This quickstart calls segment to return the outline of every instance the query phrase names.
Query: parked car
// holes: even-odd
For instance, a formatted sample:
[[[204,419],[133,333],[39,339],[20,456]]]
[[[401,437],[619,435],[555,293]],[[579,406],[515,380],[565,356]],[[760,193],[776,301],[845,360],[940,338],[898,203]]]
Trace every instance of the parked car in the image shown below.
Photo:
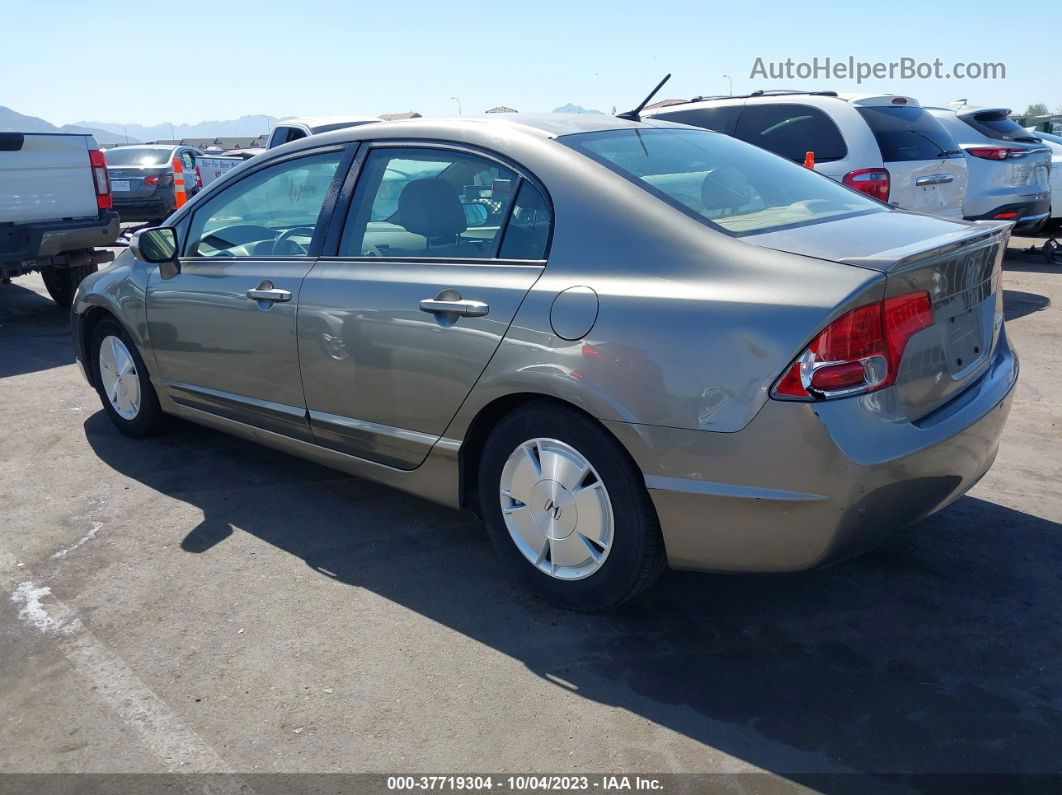
[[[955,222],[899,211],[732,137],[655,120],[637,122],[601,115],[522,116],[517,119],[421,120],[362,126],[317,136],[249,161],[176,212],[167,227],[141,231],[113,266],[83,282],[72,318],[76,355],[115,427],[133,438],[160,432],[172,414],[456,507],[478,509],[503,560],[541,595],[574,609],[599,609],[624,601],[646,587],[664,567],[751,572],[796,571],[849,557],[957,499],[983,475],[994,459],[1018,369],[1004,326],[1000,275],[1010,224]]]
[[[124,222],[134,221],[161,222],[178,207],[174,178],[174,160],[180,157],[186,197],[192,197],[200,187],[197,169],[198,150],[192,147],[167,145],[130,145],[107,149],[105,155],[114,197],[114,206]]]
[[[50,296],[61,306],[70,306],[78,283],[101,263],[113,260],[113,253],[101,249],[114,243],[119,233],[118,215],[111,210],[111,193],[103,157],[93,136],[83,134],[0,132],[0,278],[7,283],[11,278],[39,270]]]
[[[1051,152],[1039,139],[1009,118],[1010,109],[959,105],[953,108],[934,107],[927,109],[946,127],[965,153],[969,172],[969,184],[963,204],[963,216],[969,219],[991,219],[1013,221],[1017,232],[1034,232],[1050,215],[1050,176]]]
[[[373,117],[351,116],[324,116],[310,118],[288,119],[277,123],[272,132],[265,148],[269,149],[312,135],[344,128],[379,122],[379,118]]]
[[[956,219],[962,218],[962,203],[967,184],[966,162],[954,139],[914,98],[896,95],[839,95],[834,92],[759,91],[746,96],[696,99],[646,112],[643,116],[671,120],[726,133],[802,164],[809,152],[813,153],[815,170],[866,194],[903,209]]]
[[[1050,173],[1051,199],[1050,217],[1051,221],[1057,221],[1062,218],[1062,136],[1049,133],[1038,132],[1033,134],[1051,149],[1051,169]]]

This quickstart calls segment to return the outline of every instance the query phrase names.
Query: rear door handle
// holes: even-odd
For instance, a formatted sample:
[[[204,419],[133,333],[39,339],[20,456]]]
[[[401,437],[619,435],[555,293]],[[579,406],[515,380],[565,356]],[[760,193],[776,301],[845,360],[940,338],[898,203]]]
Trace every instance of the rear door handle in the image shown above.
[[[489,311],[489,305],[483,302],[474,300],[453,300],[425,299],[420,302],[420,311],[433,314],[450,313],[464,317],[481,317],[487,315]]]
[[[916,178],[915,185],[918,186],[924,186],[950,183],[954,180],[953,176],[945,174],[935,174]]]

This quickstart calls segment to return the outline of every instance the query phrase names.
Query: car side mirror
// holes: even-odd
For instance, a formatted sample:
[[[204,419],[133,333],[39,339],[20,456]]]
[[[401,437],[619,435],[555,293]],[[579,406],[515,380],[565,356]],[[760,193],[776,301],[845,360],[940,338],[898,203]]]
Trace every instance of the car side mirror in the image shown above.
[[[130,250],[137,259],[160,266],[160,276],[164,279],[170,279],[180,273],[180,264],[177,254],[177,238],[175,229],[171,227],[156,227],[142,230],[134,234],[129,245]]]

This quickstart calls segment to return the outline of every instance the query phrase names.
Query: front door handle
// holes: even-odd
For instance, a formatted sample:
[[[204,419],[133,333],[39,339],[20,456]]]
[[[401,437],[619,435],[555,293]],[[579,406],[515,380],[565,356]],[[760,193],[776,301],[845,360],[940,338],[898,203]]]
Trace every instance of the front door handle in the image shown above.
[[[481,317],[487,315],[489,311],[489,305],[481,301],[461,299],[457,300],[425,299],[420,302],[420,310],[431,314],[449,313],[464,317]]]
[[[257,301],[280,302],[286,302],[290,301],[293,294],[289,291],[273,287],[272,281],[265,280],[256,288],[247,290],[246,295],[249,299]]]

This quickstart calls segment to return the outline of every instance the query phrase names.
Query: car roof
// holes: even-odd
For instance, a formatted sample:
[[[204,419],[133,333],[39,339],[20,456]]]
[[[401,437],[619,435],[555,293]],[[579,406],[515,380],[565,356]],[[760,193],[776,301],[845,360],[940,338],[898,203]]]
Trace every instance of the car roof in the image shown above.
[[[304,139],[278,147],[277,150],[305,143],[313,144],[350,142],[369,138],[415,137],[447,139],[455,134],[489,136],[493,133],[503,131],[509,134],[526,135],[542,139],[556,138],[581,133],[626,129],[645,129],[687,126],[663,120],[647,119],[637,122],[603,114],[579,114],[557,113],[549,114],[499,113],[480,116],[467,116],[448,118],[426,118],[377,123],[343,128],[315,135],[312,140]]]
[[[295,118],[279,120],[275,123],[275,126],[293,126],[298,125],[312,128],[316,126],[335,124],[351,123],[351,124],[380,121],[378,117],[344,115],[333,115],[329,116],[324,116]]]

